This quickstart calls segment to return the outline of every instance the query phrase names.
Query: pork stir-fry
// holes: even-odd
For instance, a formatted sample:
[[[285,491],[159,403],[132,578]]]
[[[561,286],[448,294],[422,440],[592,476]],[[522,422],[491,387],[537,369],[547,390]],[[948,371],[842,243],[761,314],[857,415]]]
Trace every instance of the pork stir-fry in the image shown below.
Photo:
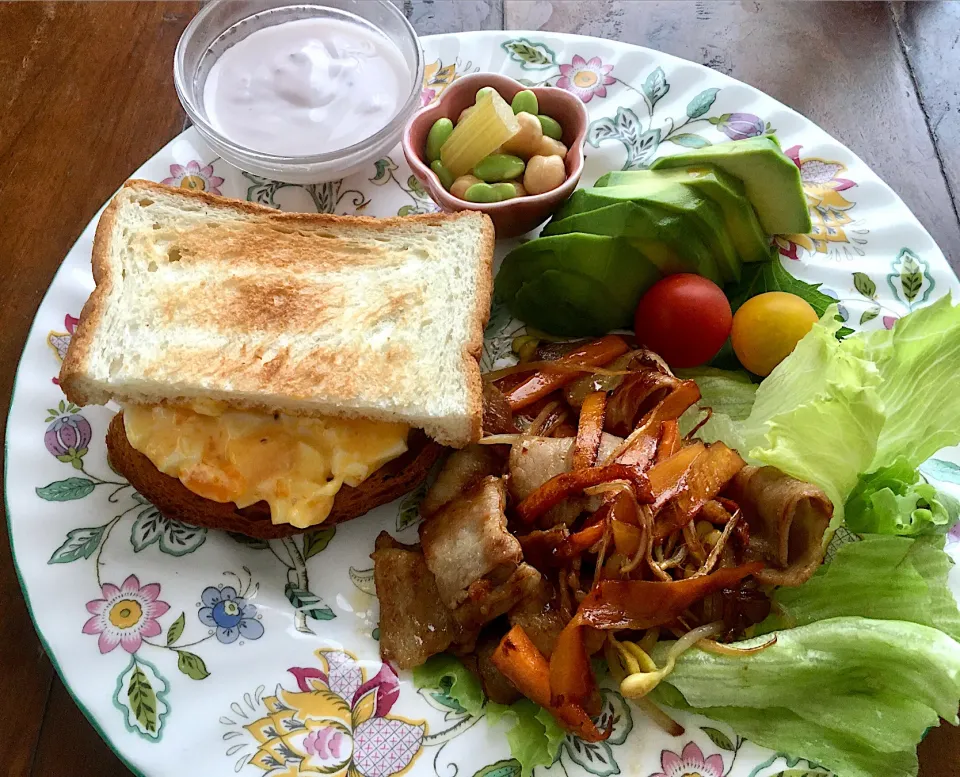
[[[774,469],[750,467],[732,448],[681,436],[679,418],[701,399],[696,383],[676,377],[654,353],[632,348],[624,338],[610,335],[592,342],[547,345],[529,362],[485,377],[485,440],[450,456],[423,501],[419,546],[403,546],[381,534],[374,557],[383,657],[402,668],[414,668],[435,653],[450,651],[462,657],[494,701],[508,703],[523,695],[549,709],[566,729],[594,742],[610,735],[592,722],[600,704],[590,656],[605,656],[628,695],[641,699],[664,673],[651,670],[650,650],[661,636],[718,651],[768,614],[770,585],[799,585],[813,574],[823,559],[822,539],[834,508],[821,490]]]

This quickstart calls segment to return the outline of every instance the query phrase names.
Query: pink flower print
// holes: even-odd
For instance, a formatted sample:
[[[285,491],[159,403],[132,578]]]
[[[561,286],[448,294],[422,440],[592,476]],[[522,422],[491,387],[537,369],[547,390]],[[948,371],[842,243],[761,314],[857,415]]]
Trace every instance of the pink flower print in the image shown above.
[[[884,328],[888,330],[892,329],[899,317],[886,315],[882,317],[882,321]]]
[[[352,744],[343,732],[332,726],[329,726],[312,731],[304,740],[303,747],[309,754],[317,757],[323,761],[331,761],[338,763],[345,760],[346,751]]]
[[[99,634],[98,648],[102,654],[110,652],[119,645],[130,654],[135,653],[141,646],[143,638],[159,636],[162,630],[157,619],[169,610],[169,604],[158,599],[161,586],[156,582],[141,587],[138,578],[130,574],[119,588],[111,583],[103,583],[102,588],[102,599],[90,600],[85,606],[92,615],[83,626],[82,632],[90,635]]]
[[[221,194],[219,187],[224,183],[224,179],[214,175],[213,163],[201,167],[199,161],[191,160],[185,165],[174,164],[170,165],[171,176],[162,180],[162,184],[188,189],[194,191],[204,191],[217,195]]]
[[[560,65],[561,78],[557,81],[556,86],[577,95],[585,103],[590,102],[594,96],[601,98],[607,97],[606,86],[616,83],[616,79],[610,75],[613,69],[613,65],[604,65],[599,57],[592,57],[589,61],[578,55],[574,55],[571,64],[564,64]]]
[[[679,755],[669,750],[663,750],[661,754],[661,772],[649,777],[722,777],[724,769],[722,755],[715,754],[705,758],[700,748],[693,742],[689,742]]]
[[[426,106],[432,103],[436,97],[437,93],[435,89],[425,88],[421,92],[421,105]]]

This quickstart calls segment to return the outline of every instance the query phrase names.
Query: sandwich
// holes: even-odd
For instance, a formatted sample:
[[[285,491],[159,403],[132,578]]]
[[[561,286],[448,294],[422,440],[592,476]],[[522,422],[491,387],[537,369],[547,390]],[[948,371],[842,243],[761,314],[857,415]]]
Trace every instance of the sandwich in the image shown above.
[[[95,289],[85,304],[59,376],[66,398],[79,405],[116,403],[122,408],[109,425],[106,439],[109,464],[170,519],[270,539],[354,518],[405,493],[423,480],[444,446],[459,448],[480,439],[483,401],[478,359],[491,296],[494,234],[489,218],[479,213],[431,214],[388,219],[280,213],[264,206],[132,180],[113,199],[98,222],[92,259]]]

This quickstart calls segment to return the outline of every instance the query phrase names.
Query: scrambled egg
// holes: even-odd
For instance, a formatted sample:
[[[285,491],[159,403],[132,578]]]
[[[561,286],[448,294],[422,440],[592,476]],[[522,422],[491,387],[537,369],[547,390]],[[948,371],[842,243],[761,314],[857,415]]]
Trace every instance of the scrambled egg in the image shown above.
[[[190,491],[217,502],[233,502],[242,508],[263,500],[269,504],[273,523],[288,523],[301,529],[322,523],[329,514],[336,494],[344,483],[354,488],[384,464],[406,452],[409,428],[405,424],[334,418],[303,418],[278,414],[268,415],[199,406],[194,410],[156,406],[130,406],[124,408],[125,431],[132,446],[145,455],[161,472],[179,479]]]

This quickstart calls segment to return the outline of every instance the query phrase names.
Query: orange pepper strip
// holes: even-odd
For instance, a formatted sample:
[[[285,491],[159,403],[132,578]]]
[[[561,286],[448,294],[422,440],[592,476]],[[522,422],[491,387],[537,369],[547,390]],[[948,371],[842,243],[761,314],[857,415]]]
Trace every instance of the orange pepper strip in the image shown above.
[[[615,459],[619,463],[634,465],[644,469],[648,466],[655,456],[658,439],[661,433],[661,425],[666,421],[678,419],[686,410],[700,399],[701,395],[699,389],[694,381],[684,381],[645,416],[637,428],[631,435],[634,439],[630,446]]]
[[[525,407],[582,376],[579,372],[550,371],[545,369],[534,373],[521,383],[505,392],[505,396],[512,410],[516,411]],[[623,338],[616,335],[609,335],[579,347],[555,361],[562,367],[599,367],[609,363],[629,350],[629,346]]]
[[[590,742],[598,742],[609,738],[610,730],[600,732],[582,707],[568,701],[559,706],[552,703],[550,681],[550,666],[547,660],[532,642],[520,625],[513,627],[503,638],[492,656],[492,662],[503,675],[524,695],[551,712],[563,728]]]
[[[583,627],[572,619],[561,632],[557,639],[549,662],[551,703],[558,706],[571,702],[581,707],[587,706],[596,691],[596,682],[590,664],[588,653],[584,642]]]
[[[764,565],[759,561],[736,567],[725,567],[705,576],[670,582],[631,580],[601,580],[581,603],[573,621],[602,630],[645,629],[670,623],[696,602],[717,591],[734,586],[746,577],[760,571]]]
[[[678,452],[647,470],[647,475],[654,498],[653,507],[657,510],[682,491],[686,486],[695,463],[705,452],[706,448],[702,442],[698,441],[690,445],[682,448]]]
[[[607,400],[607,394],[603,391],[598,391],[588,394],[585,398],[581,408],[578,428],[573,455],[573,470],[584,469],[595,465],[602,438]]]
[[[656,516],[654,531],[654,540],[661,540],[690,522],[707,501],[716,497],[746,464],[739,454],[722,443],[717,442],[707,447],[693,462],[687,469],[684,478],[684,485]],[[656,481],[651,470],[649,474],[651,485]],[[682,455],[689,448],[683,448],[674,458]],[[658,466],[665,466],[670,460],[663,464]]]
[[[605,466],[588,468],[560,474],[545,482],[526,497],[516,508],[516,514],[521,521],[529,524],[559,503],[589,487],[616,480],[627,480],[632,483],[637,494],[638,501],[648,503],[652,501],[652,497],[646,476],[636,468],[619,464],[613,464]]]
[[[655,462],[660,463],[665,459],[673,455],[679,450],[681,441],[680,440],[678,422],[672,419],[661,423],[661,430],[660,439],[656,455]]]

